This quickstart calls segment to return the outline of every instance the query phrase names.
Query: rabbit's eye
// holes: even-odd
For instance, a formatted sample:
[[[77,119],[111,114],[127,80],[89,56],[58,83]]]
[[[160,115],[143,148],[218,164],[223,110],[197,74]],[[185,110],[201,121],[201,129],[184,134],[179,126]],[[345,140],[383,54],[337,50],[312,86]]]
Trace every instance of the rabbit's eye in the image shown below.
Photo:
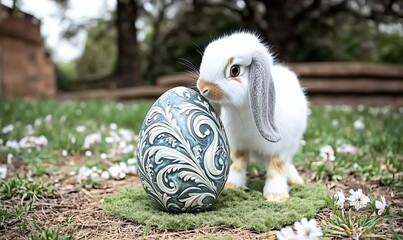
[[[230,75],[231,77],[235,77],[239,76],[240,72],[240,68],[239,65],[233,65],[232,67],[231,65],[230,71]]]

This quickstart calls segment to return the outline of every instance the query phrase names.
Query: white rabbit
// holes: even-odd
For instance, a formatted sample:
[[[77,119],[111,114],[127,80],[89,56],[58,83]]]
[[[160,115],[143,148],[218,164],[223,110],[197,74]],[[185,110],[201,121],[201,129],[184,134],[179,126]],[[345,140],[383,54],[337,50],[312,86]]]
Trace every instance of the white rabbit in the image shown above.
[[[307,125],[308,107],[308,102],[296,74],[284,66],[275,63],[267,46],[254,34],[246,32],[237,32],[218,39],[210,43],[206,48],[203,55],[197,86],[201,94],[211,101],[220,105],[222,121],[226,130],[231,150],[232,162],[226,188],[246,187],[246,169],[249,159],[249,153],[257,152],[264,157],[267,171],[263,194],[267,201],[283,201],[289,198],[288,184],[302,184],[303,180],[293,164],[293,156],[297,151]]]

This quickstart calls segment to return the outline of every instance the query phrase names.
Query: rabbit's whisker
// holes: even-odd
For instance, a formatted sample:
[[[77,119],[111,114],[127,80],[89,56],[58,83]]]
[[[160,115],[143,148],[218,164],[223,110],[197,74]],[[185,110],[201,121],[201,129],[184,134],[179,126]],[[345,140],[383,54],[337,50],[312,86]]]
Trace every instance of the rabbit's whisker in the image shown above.
[[[178,62],[179,63],[185,66],[194,72],[198,74],[199,72],[199,71],[192,62],[186,59],[182,58],[180,58]]]
[[[192,43],[198,48],[196,50],[198,54],[202,57],[203,57],[203,51],[199,45],[197,43],[193,42]]]

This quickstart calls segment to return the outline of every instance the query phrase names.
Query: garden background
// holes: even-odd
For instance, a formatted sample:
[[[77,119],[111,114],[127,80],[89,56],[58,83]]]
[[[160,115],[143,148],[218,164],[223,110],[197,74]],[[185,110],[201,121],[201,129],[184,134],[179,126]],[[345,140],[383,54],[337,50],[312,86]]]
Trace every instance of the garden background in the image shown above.
[[[154,100],[167,89],[179,85],[194,86],[195,78],[185,72],[198,67],[204,47],[213,39],[221,34],[246,29],[254,31],[270,44],[279,62],[287,63],[298,73],[312,103],[309,126],[295,161],[307,182],[323,184],[329,192],[329,198],[318,193],[318,209],[313,216],[327,237],[369,236],[400,239],[403,232],[402,185],[403,140],[401,134],[403,127],[403,2],[396,0],[269,0],[236,0],[232,1],[210,0],[117,0],[80,2],[75,0],[41,0],[35,6],[28,0],[0,0],[0,7],[0,212],[0,233],[7,239],[133,239],[139,237],[177,239],[195,238],[218,239],[239,239],[274,238],[279,227],[271,229],[270,216],[260,222],[245,226],[238,222],[209,222],[195,226],[166,221],[154,224],[119,213],[115,205],[104,205],[115,199],[117,190],[123,199],[134,194],[129,188],[140,184],[136,171],[135,150],[138,132],[144,117]],[[347,202],[343,211],[331,197],[340,189],[347,196],[350,189],[361,189],[372,199],[365,209],[349,211]],[[264,176],[259,165],[251,165],[248,173],[252,183]],[[386,197],[387,211],[379,216],[374,202]],[[53,8],[49,16],[44,16],[39,9]],[[59,32],[56,40],[51,41],[53,28]],[[237,197],[255,201],[239,191]],[[79,53],[72,57],[67,53],[73,49]],[[47,22],[49,17],[55,21],[52,28]],[[75,14],[86,5],[83,15]],[[246,207],[235,212],[251,210]],[[285,220],[290,226],[295,221]]]

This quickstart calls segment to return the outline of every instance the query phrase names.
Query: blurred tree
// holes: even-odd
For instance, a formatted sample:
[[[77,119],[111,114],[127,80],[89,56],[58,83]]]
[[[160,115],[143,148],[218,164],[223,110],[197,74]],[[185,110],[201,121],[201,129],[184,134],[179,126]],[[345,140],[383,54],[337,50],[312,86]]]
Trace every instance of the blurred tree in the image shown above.
[[[77,77],[76,65],[74,61],[69,63],[57,63],[54,65],[54,69],[56,77],[57,90],[66,91],[70,90],[71,84]]]
[[[100,19],[95,26],[91,27],[88,31],[84,49],[83,53],[77,60],[77,75],[81,77],[86,79],[93,78],[108,76],[114,73],[117,53],[116,34],[116,29],[111,26],[114,22]]]
[[[117,55],[116,67],[113,72],[117,80],[117,86],[121,88],[143,85],[143,81],[141,77],[141,65],[139,57],[139,49],[137,39],[137,30],[135,26],[135,23],[138,17],[138,12],[139,8],[138,4],[138,0],[117,0],[116,5],[116,11],[113,19],[110,20],[114,22],[114,26],[117,35],[116,39]],[[83,22],[77,23],[73,20],[65,33],[65,37],[69,38],[76,35],[81,29],[86,29],[94,23],[99,21],[99,19],[90,19]],[[62,8],[67,9],[69,5],[69,0],[51,0],[61,5]],[[105,29],[103,30],[108,31],[111,29]],[[89,55],[88,56],[94,57],[94,56]]]
[[[231,1],[210,1],[194,0],[195,4],[224,9],[230,9],[232,13],[237,13],[241,17],[243,22],[250,28],[255,29],[265,37],[277,53],[279,59],[288,61],[291,60],[295,49],[302,50],[299,48],[295,48],[298,41],[307,37],[306,33],[310,31],[314,28],[318,33],[325,34],[330,31],[339,31],[340,26],[345,24],[343,18],[335,19],[339,16],[350,17],[354,17],[354,23],[366,22],[370,21],[376,23],[388,23],[403,22],[403,1],[399,0],[301,0],[297,1],[289,0],[253,0]]]
[[[403,35],[397,32],[393,32],[391,33],[383,33],[378,35],[377,38],[379,50],[378,49],[379,57],[379,62],[396,63],[403,64]]]
[[[392,0],[386,6],[382,7],[382,1],[312,0],[291,1],[283,0],[264,1],[260,0],[240,0],[234,1],[212,0],[187,0],[183,1],[167,0],[142,0],[139,5],[141,6],[140,19],[145,20],[143,31],[147,35],[142,43],[143,71],[145,78],[153,84],[158,76],[184,69],[176,62],[182,58],[185,65],[197,65],[201,58],[197,53],[203,51],[199,46],[203,47],[215,36],[241,29],[251,29],[259,33],[269,42],[280,61],[350,61],[354,60],[371,61],[378,61],[376,37],[379,33],[378,22],[392,23],[401,20],[401,4]]]
[[[107,36],[102,44],[101,38],[94,38],[90,32],[84,55],[79,64],[81,73],[98,72],[102,65],[96,62],[104,56],[95,49],[110,52],[106,47],[95,46],[106,44],[115,45],[117,54],[113,72],[119,80],[117,85],[121,87],[140,85],[147,83],[153,84],[159,76],[185,69],[178,62],[180,61],[189,68],[197,68],[204,47],[212,38],[222,34],[242,29],[250,29],[258,33],[269,42],[279,61],[378,61],[399,62],[401,33],[393,35],[379,32],[379,24],[402,23],[403,15],[403,1],[393,0],[302,0],[298,1],[286,0],[235,0],[231,1],[219,0],[116,0],[117,7],[108,19],[101,17],[110,28],[99,27],[96,31],[105,32],[112,31],[117,33],[114,42]],[[99,19],[91,19],[83,24],[71,24],[66,36],[98,23]],[[69,0],[53,0],[61,3],[68,7]],[[113,60],[112,56],[108,61],[109,66]]]
[[[304,30],[304,36],[300,36],[299,41],[293,41],[294,50],[290,60],[298,62],[305,61],[357,61],[376,61],[378,58],[375,41],[374,40],[379,33],[376,26],[366,21],[357,21],[351,16],[339,15],[334,17],[332,21],[339,23],[338,28],[333,28],[329,26],[324,22],[318,21],[312,24]],[[318,31],[318,29],[323,29],[322,31]]]
[[[145,38],[143,42],[143,53],[146,60],[145,77],[151,84],[155,83],[156,79],[160,76],[165,74],[184,70],[184,65],[191,70],[197,70],[198,66],[204,46],[216,36],[233,31],[238,30],[244,25],[238,15],[234,14],[228,9],[224,9],[214,7],[208,8],[197,1],[189,0],[182,1],[168,0],[163,1],[151,0],[143,1],[141,16],[145,25],[152,26],[146,32]]]
[[[138,17],[138,2],[135,0],[117,0],[116,17],[116,21],[115,21],[117,32],[117,46],[118,50],[117,65],[118,87],[126,87],[144,85],[141,77],[140,68],[139,49],[137,39],[137,30],[135,24]]]

